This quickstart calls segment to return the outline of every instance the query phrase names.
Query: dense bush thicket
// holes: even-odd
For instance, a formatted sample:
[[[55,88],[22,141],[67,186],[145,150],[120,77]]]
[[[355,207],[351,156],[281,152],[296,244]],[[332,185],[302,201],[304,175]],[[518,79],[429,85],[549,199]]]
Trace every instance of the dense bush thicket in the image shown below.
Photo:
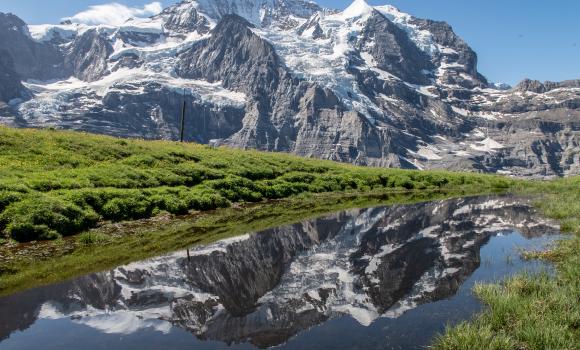
[[[202,145],[155,141],[127,140],[81,133],[46,130],[18,130],[0,127],[0,230],[4,236],[20,241],[54,238],[78,233],[92,227],[102,220],[120,221],[150,217],[164,211],[181,215],[191,210],[208,210],[227,206],[234,202],[252,202],[286,197],[305,192],[315,193],[351,190],[371,190],[376,188],[421,189],[455,188],[465,186],[485,188],[510,186],[511,181],[504,178],[474,174],[441,172],[425,172],[357,167],[325,161],[311,160],[278,153],[266,153],[223,148],[215,149]]]

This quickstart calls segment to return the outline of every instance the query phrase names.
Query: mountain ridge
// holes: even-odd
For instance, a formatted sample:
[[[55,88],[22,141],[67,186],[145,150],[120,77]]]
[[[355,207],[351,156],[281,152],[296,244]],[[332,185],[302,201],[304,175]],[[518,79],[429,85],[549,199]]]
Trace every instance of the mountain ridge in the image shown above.
[[[424,169],[439,168],[482,171],[534,177],[566,176],[580,173],[579,126],[580,80],[555,83],[526,80],[511,89],[489,83],[477,70],[477,55],[446,23],[416,18],[390,6],[370,6],[363,0],[357,0],[344,11],[327,10],[307,0],[185,0],[148,19],[131,19],[119,27],[68,24],[24,27],[22,21],[16,35],[10,26],[0,24],[0,39],[9,38],[18,45],[0,45],[17,61],[23,53],[15,48],[31,47],[34,52],[57,52],[49,55],[55,64],[32,73],[16,68],[23,86],[11,75],[11,92],[0,95],[9,107],[0,108],[0,123],[23,127],[62,127],[120,136],[174,139],[178,133],[179,108],[184,95],[192,113],[186,125],[188,141],[283,152],[362,165]],[[10,23],[4,14],[0,21]]]

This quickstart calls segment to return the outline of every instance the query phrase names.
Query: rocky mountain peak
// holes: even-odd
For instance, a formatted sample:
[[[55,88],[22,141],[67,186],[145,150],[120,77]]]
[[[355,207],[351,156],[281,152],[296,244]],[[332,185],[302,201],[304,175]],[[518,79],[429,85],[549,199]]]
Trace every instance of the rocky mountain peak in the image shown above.
[[[362,16],[369,16],[361,33],[356,45],[362,55],[366,53],[371,54],[373,64],[378,68],[382,70],[393,74],[404,81],[415,84],[420,84],[429,85],[430,81],[425,72],[431,71],[435,68],[428,54],[420,50],[417,46],[409,37],[404,30],[397,26],[387,18],[370,6],[364,7],[357,3],[362,3],[367,4],[362,0],[357,0],[352,6],[357,5],[357,10],[362,9]],[[367,12],[367,7],[371,9]]]
[[[580,88],[580,79],[574,80],[569,80],[561,82],[553,82],[549,81],[541,82],[537,80],[527,79],[523,79],[515,88],[515,90],[524,92],[545,93],[552,90],[560,88]]]
[[[62,72],[63,68],[62,64],[63,56],[58,47],[55,47],[52,43],[37,42],[33,40],[26,24],[18,17],[12,14],[6,14],[0,13],[0,50],[4,50],[10,54],[13,64],[13,69],[21,79],[34,79],[45,80],[59,78],[67,74]]]
[[[197,32],[201,34],[207,33],[210,29],[211,24],[207,18],[199,13],[195,7],[189,2],[184,2],[165,9],[163,12],[153,18],[160,18],[163,20],[165,29],[182,34]]]
[[[245,31],[249,28],[255,28],[255,25],[242,16],[235,14],[227,14],[222,17],[220,21],[215,27],[212,31],[212,33],[219,33],[225,31],[229,34],[233,34],[237,31]]]
[[[26,23],[21,19],[17,16],[11,13],[4,13],[0,12],[0,31],[15,31],[25,35],[29,35]]]
[[[287,17],[292,16],[299,18],[307,18],[316,12],[323,9],[316,4],[307,0],[186,0],[181,3],[176,5],[184,9],[194,9],[205,16],[211,21],[215,23],[221,20],[224,16],[234,14],[244,18],[256,26],[263,26],[271,24],[273,22],[288,19]]]
[[[537,80],[525,79],[519,83],[515,88],[516,90],[523,91],[528,91],[538,93],[542,93],[546,92],[546,88],[544,84]]]
[[[108,41],[105,35],[96,29],[90,29],[77,38],[73,43],[71,52],[65,61],[66,65],[71,68],[74,76],[84,81],[90,82],[98,80],[108,73],[108,64],[107,60],[113,51],[113,47]]]
[[[341,17],[345,19],[349,19],[365,17],[370,16],[376,10],[368,4],[366,0],[354,0],[351,5],[346,8],[341,14]]]

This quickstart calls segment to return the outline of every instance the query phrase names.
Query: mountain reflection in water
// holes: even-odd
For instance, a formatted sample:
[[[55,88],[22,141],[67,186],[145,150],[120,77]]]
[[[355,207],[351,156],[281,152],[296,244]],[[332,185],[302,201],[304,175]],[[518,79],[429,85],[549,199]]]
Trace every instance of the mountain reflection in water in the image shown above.
[[[509,197],[473,197],[416,204],[349,210],[322,218],[254,233],[191,249],[189,256],[185,251],[116,268],[112,271],[92,274],[72,281],[36,289],[0,299],[0,345],[17,330],[24,331],[40,320],[68,320],[106,334],[133,334],[145,329],[153,329],[167,335],[175,327],[191,332],[200,340],[232,344],[245,343],[264,348],[283,344],[302,331],[346,315],[367,327],[380,318],[395,318],[420,305],[454,296],[460,286],[480,265],[480,249],[492,236],[514,230],[529,238],[557,232],[557,227],[537,216],[526,200]]]

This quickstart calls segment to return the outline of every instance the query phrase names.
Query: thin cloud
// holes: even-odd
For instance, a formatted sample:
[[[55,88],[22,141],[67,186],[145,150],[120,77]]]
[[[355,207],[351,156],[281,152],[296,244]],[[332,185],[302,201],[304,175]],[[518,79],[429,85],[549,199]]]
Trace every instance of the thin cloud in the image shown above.
[[[160,2],[153,2],[144,6],[143,8],[131,7],[114,2],[106,4],[91,6],[86,10],[76,14],[73,16],[62,19],[65,20],[69,20],[74,23],[82,23],[90,25],[99,25],[101,24],[117,26],[122,24],[131,18],[138,17],[148,17],[160,13],[162,10],[162,6]]]

